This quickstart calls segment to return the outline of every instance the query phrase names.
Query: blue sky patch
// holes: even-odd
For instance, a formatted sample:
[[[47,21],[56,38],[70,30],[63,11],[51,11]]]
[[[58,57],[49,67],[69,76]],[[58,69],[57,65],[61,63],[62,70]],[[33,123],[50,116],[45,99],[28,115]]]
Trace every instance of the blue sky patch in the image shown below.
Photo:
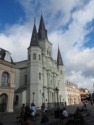
[[[23,22],[25,19],[25,15],[23,10],[21,6],[17,0],[0,0],[0,30],[5,29],[3,28],[7,25],[14,25],[12,24]]]

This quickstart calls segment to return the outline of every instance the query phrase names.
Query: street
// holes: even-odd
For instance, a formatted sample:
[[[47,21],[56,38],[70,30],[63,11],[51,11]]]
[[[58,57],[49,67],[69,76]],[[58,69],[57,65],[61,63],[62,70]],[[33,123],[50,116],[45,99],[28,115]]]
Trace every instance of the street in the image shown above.
[[[6,115],[4,114],[1,115],[0,113],[0,121],[2,121],[4,125],[20,125],[20,124],[16,118],[17,116],[17,114],[13,113],[7,113]],[[89,105],[87,105],[87,108],[89,112],[89,115],[87,116],[85,116],[84,120],[85,118],[85,125],[94,125],[94,104],[93,106]],[[79,107],[77,106],[70,106],[68,107],[67,108],[67,109],[69,113],[73,113],[75,111],[76,107]],[[35,123],[35,124],[39,125],[40,121],[40,116]],[[53,115],[51,118],[50,116],[50,121],[54,120]]]

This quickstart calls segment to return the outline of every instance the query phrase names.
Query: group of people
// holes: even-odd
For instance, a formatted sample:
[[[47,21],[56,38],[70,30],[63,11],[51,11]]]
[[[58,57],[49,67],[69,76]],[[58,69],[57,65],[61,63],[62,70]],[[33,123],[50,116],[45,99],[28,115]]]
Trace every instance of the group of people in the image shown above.
[[[78,107],[76,109],[74,113],[72,114],[68,114],[67,110],[65,109],[67,108],[63,108],[63,112],[62,112],[60,120],[63,122],[65,119],[70,120],[70,118],[73,118],[71,119],[77,122],[78,122],[78,119],[83,125],[84,120],[83,119],[84,115],[87,111],[87,108],[85,103],[84,103],[81,109]]]
[[[33,122],[36,118],[36,115],[38,115],[36,112],[36,107],[34,103],[33,104],[32,102],[31,107],[27,106],[25,106],[25,104],[22,105],[19,117],[16,117],[20,119],[20,122],[24,122],[29,121],[29,122],[33,120]],[[41,110],[41,123],[45,123],[49,121],[47,114],[47,108],[44,103],[43,105],[42,103]]]
[[[36,116],[36,107],[34,103],[32,103],[30,109],[29,106],[25,106],[24,103],[21,108],[20,117],[19,115],[20,120],[21,120],[25,121],[23,122],[28,121],[28,119],[33,120],[35,120]],[[85,102],[83,106],[81,110],[78,106],[77,108],[73,114],[72,113],[72,117],[75,119],[79,119],[82,123],[83,121],[83,113],[87,111],[87,108]],[[42,104],[41,109],[41,123],[47,123],[49,120],[47,112],[48,113],[46,106],[44,105],[46,104]],[[68,114],[68,112],[65,107],[64,107],[62,111],[60,116],[60,120],[63,122],[65,119],[69,119],[70,118],[70,114]]]
[[[25,121],[29,118],[33,120],[35,120],[36,114],[36,107],[34,103],[33,104],[32,102],[31,107],[27,106],[26,107],[24,103],[21,108],[20,115],[18,118],[21,120],[19,121]]]

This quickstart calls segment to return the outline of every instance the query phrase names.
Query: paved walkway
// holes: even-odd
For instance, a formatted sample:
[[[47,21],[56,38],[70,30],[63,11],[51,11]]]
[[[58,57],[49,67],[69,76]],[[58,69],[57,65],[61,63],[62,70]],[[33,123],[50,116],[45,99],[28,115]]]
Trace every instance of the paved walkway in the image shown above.
[[[89,116],[87,116],[85,117],[86,125],[94,125],[94,104],[93,106],[89,105],[90,106],[87,106],[89,112]]]
[[[5,125],[20,125],[20,124],[16,118],[17,116],[18,115],[13,113],[13,115],[11,112],[10,114],[4,115],[5,114],[1,115],[0,113],[0,122],[1,120],[4,124]],[[87,107],[88,110],[90,115],[85,117],[85,125],[94,125],[94,104],[93,106],[89,105]],[[69,113],[73,113],[75,110],[77,106],[70,106],[72,107],[67,107],[67,109]],[[40,123],[40,119],[39,117],[36,123],[39,124]],[[54,118],[52,117],[54,116],[50,117],[51,122]],[[11,122],[10,123],[10,121],[11,121]]]

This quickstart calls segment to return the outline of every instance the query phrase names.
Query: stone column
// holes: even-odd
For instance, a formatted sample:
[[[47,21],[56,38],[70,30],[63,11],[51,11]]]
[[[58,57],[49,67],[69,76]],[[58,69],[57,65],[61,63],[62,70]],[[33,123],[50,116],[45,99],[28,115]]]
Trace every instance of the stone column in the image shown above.
[[[13,112],[13,102],[14,96],[14,92],[11,92],[8,97],[8,103],[6,104],[8,104],[7,108],[7,112]]]

